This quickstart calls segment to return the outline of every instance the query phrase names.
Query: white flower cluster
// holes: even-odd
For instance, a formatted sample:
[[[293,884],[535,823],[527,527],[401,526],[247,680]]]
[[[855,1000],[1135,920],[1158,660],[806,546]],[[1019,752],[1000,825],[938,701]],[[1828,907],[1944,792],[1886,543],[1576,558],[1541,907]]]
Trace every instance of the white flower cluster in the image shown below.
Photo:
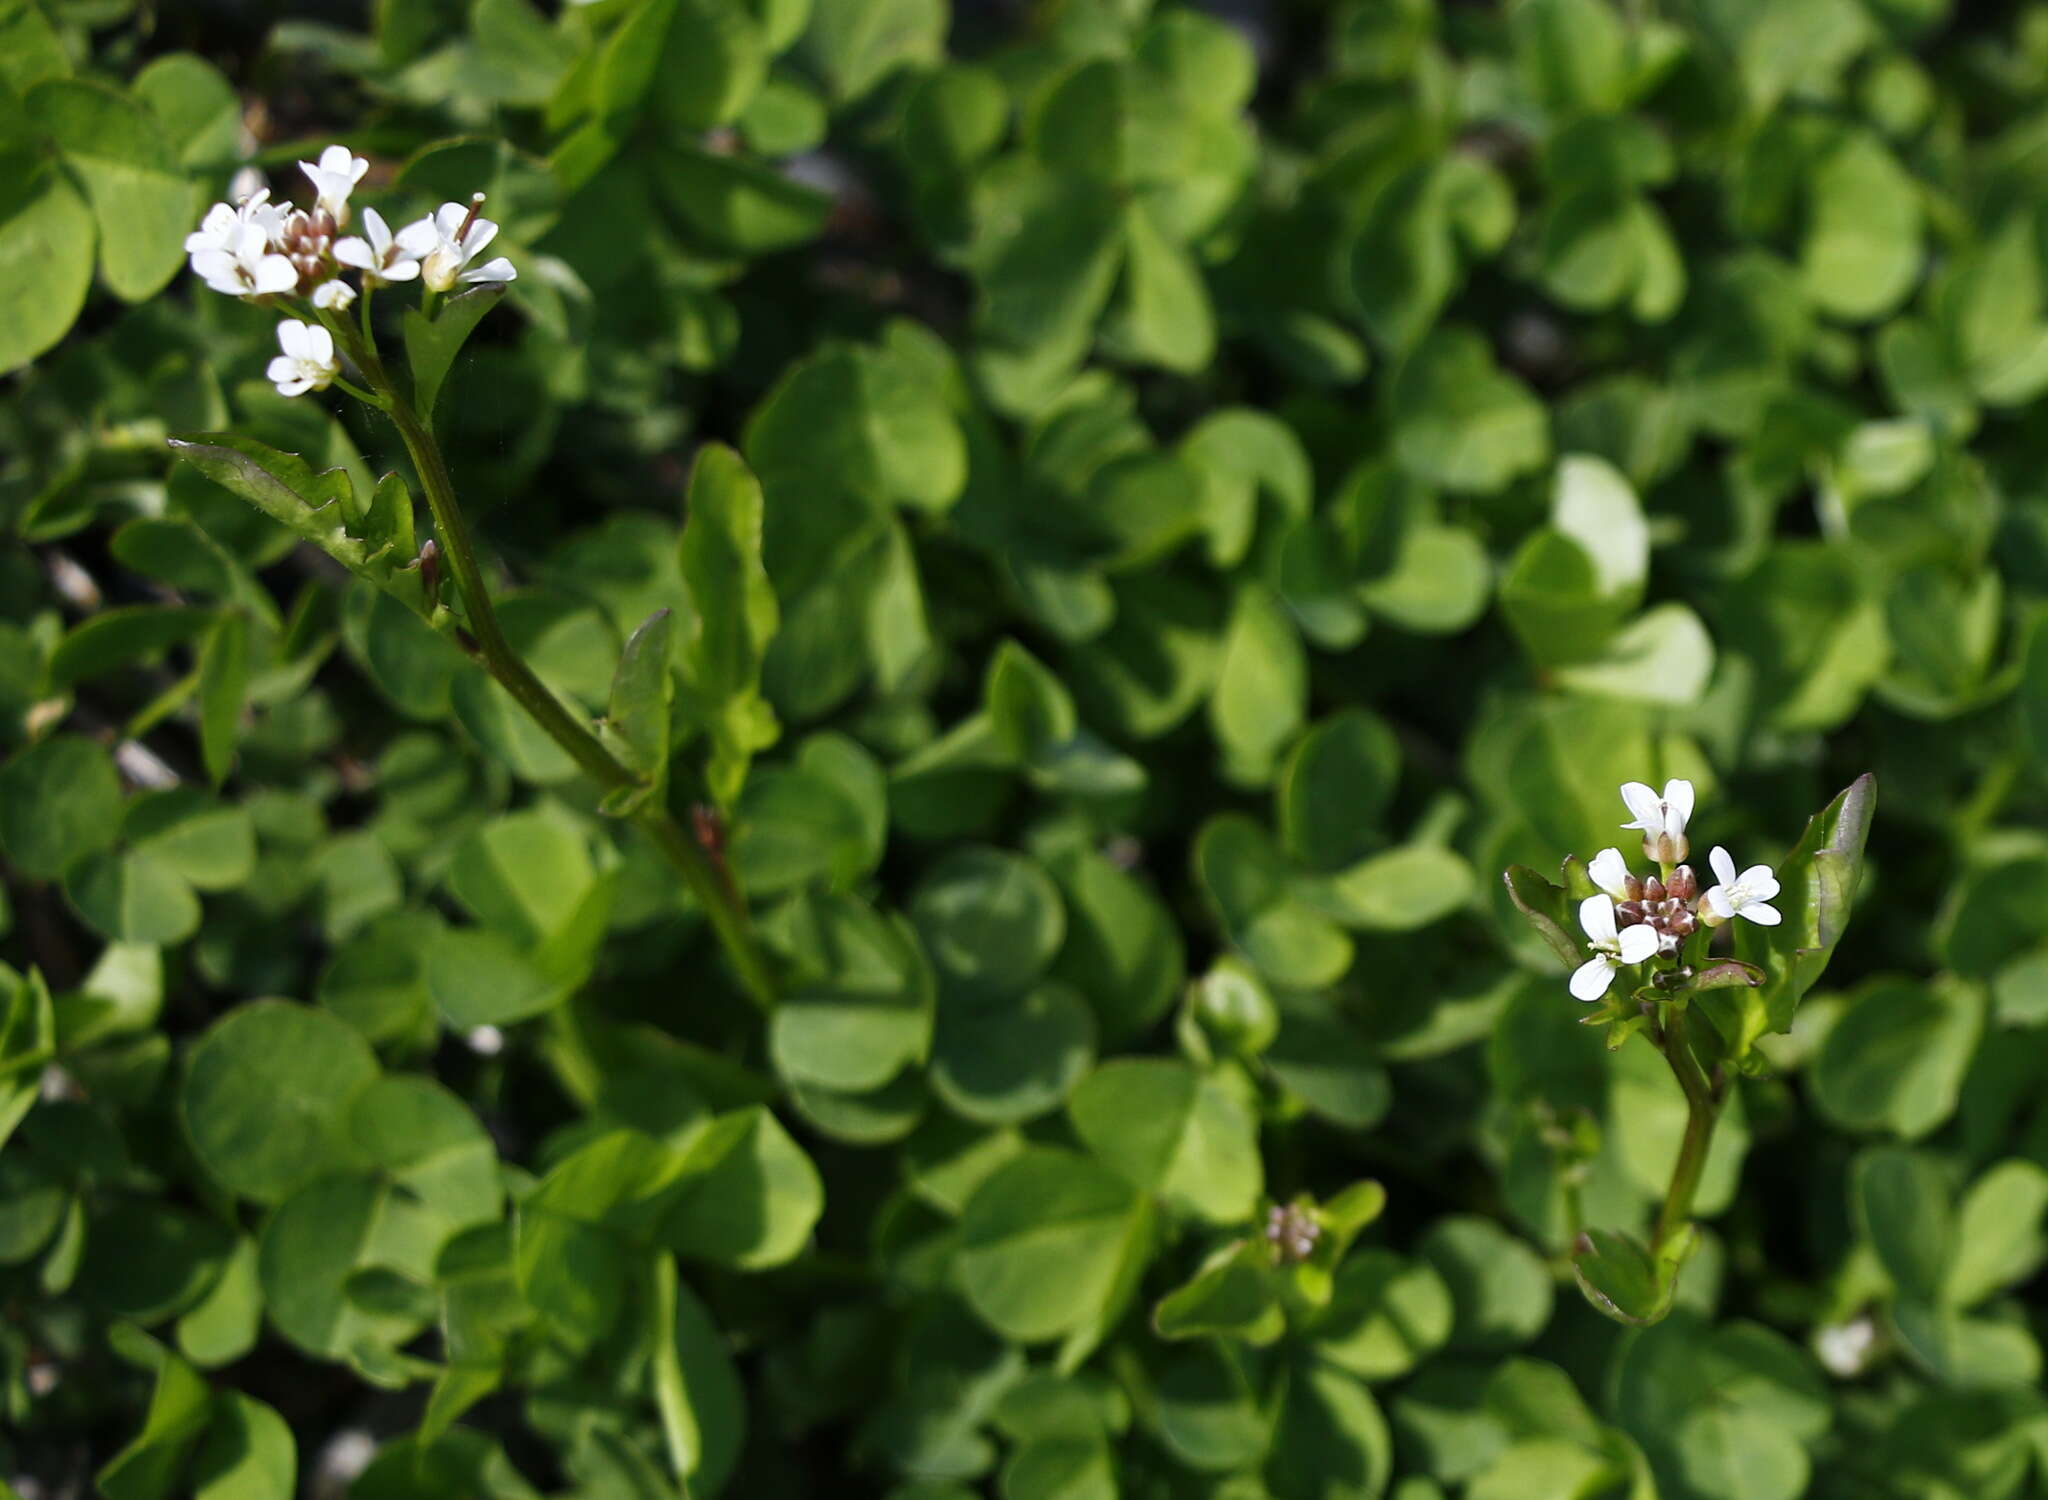
[[[1622,826],[1643,831],[1645,857],[1658,862],[1661,873],[1641,880],[1633,874],[1618,848],[1605,848],[1589,863],[1588,874],[1601,892],[1580,902],[1579,918],[1593,956],[1572,973],[1568,987],[1575,998],[1589,1003],[1604,997],[1620,968],[1637,966],[1658,957],[1676,957],[1692,933],[1739,917],[1766,927],[1780,924],[1783,915],[1768,902],[1781,891],[1771,867],[1758,863],[1738,874],[1732,856],[1719,845],[1711,850],[1708,861],[1718,882],[1701,894],[1694,872],[1683,862],[1689,850],[1686,831],[1695,803],[1695,791],[1689,780],[1668,780],[1661,795],[1645,783],[1629,782],[1619,792],[1634,820]]]
[[[233,204],[215,203],[184,244],[193,270],[214,290],[238,298],[304,298],[317,320],[285,319],[277,330],[282,354],[269,366],[269,377],[287,397],[325,388],[341,373],[332,335],[316,318],[349,308],[359,293],[344,277],[353,270],[364,288],[417,280],[432,293],[446,293],[461,285],[512,282],[518,273],[503,256],[474,264],[496,236],[498,225],[480,216],[481,192],[467,204],[443,203],[436,212],[393,231],[376,209],[363,209],[363,235],[343,235],[351,220],[350,196],[370,165],[341,145],[332,145],[316,161],[298,163],[317,195],[311,210],[271,202],[268,188],[256,187]]]

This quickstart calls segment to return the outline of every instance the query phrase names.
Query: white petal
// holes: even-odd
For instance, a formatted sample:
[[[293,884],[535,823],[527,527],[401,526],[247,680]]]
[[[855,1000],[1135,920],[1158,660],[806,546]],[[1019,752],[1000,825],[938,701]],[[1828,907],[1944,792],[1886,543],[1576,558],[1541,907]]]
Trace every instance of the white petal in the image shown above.
[[[495,222],[478,217],[462,240],[460,250],[465,259],[472,259],[483,251],[495,237],[499,227]]]
[[[1625,859],[1617,848],[1610,847],[1598,852],[1588,867],[1589,876],[1597,886],[1617,901],[1625,899],[1628,871]]]
[[[1719,918],[1726,920],[1734,915],[1736,908],[1725,886],[1717,885],[1710,888],[1703,898],[1708,908]]]
[[[465,271],[460,278],[464,283],[507,283],[516,279],[516,269],[510,261],[502,256],[483,265]]]
[[[1681,779],[1667,780],[1662,800],[1668,805],[1673,821],[1671,832],[1682,832],[1689,821],[1695,807],[1695,788],[1689,780]]]
[[[267,378],[280,384],[298,377],[301,363],[294,357],[288,354],[281,354],[271,359],[266,369]]]
[[[1654,789],[1640,782],[1629,782],[1620,786],[1620,794],[1635,820],[1622,827],[1639,828],[1649,832],[1659,831],[1662,825],[1659,799]]]
[[[441,236],[436,222],[430,217],[412,222],[399,229],[395,236],[395,242],[411,256],[423,256],[434,250],[441,242]]]
[[[313,305],[319,308],[333,310],[344,310],[352,304],[356,296],[354,289],[341,279],[336,278],[325,282],[315,289],[312,299]]]
[[[1658,952],[1660,941],[1657,930],[1645,924],[1637,924],[1621,930],[1619,934],[1620,959],[1625,964],[1637,964],[1645,961]]]
[[[386,222],[375,208],[364,208],[363,213],[364,225],[368,232],[370,244],[380,253],[393,242],[393,235]]]
[[[1731,856],[1725,848],[1717,845],[1712,848],[1709,855],[1709,863],[1718,881],[1723,885],[1731,886],[1737,883],[1736,869]]]
[[[298,283],[298,271],[291,261],[281,255],[266,255],[257,264],[254,270],[255,292],[260,293],[280,293],[292,291]]]
[[[376,258],[370,244],[360,237],[351,236],[338,240],[333,247],[333,257],[341,264],[365,270],[376,270]]]
[[[1614,972],[1612,961],[1602,954],[1589,960],[1574,971],[1569,980],[1569,992],[1581,1002],[1592,1002],[1602,997],[1611,985]]]
[[[1768,900],[1778,894],[1781,887],[1771,867],[1759,864],[1744,871],[1739,881],[1753,900]]]
[[[311,363],[321,366],[332,366],[335,362],[333,338],[327,327],[316,324],[305,326],[306,357]]]
[[[416,259],[402,258],[393,261],[378,272],[383,280],[391,282],[403,282],[416,278],[420,273],[420,264]]]
[[[468,204],[448,202],[441,205],[434,215],[434,221],[440,233],[452,243],[470,211]]]
[[[1614,903],[1610,897],[1603,894],[1586,897],[1580,904],[1579,919],[1586,936],[1596,943],[1612,943],[1616,939],[1617,931]]]
[[[307,350],[306,336],[307,326],[296,318],[280,321],[277,331],[278,342],[285,355],[298,359],[304,358]]]
[[[1777,926],[1783,921],[1782,915],[1777,909],[1766,902],[1751,901],[1744,904],[1739,910],[1739,915],[1745,919],[1763,926]]]

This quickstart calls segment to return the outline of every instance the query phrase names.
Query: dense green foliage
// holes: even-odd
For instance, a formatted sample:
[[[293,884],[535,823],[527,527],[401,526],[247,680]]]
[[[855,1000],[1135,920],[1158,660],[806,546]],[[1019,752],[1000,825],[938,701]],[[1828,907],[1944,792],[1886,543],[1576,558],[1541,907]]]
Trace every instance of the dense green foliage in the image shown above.
[[[319,1483],[362,1500],[878,1496],[899,1500],[2020,1500],[2048,1495],[2043,1209],[2048,1209],[2048,450],[2030,417],[2048,391],[2048,7],[1921,0],[1279,0],[1203,9],[1166,0],[393,0],[277,18],[260,7],[0,0],[0,748],[0,1494],[279,1500]],[[278,319],[184,275],[184,237],[251,162],[283,199],[330,140],[361,151],[391,222],[483,187],[518,281],[429,321],[377,299],[447,452],[513,648],[631,776],[601,787],[465,654],[464,608],[415,557],[431,528],[399,433],[338,390],[287,399],[262,378]],[[1824,977],[1791,922],[1697,1004],[1727,1102],[1693,1202],[1700,1236],[1673,1291],[1640,1252],[1680,1154],[1688,1097],[1647,1038],[1571,1000],[1559,956],[1513,907],[1563,901],[1533,875],[1627,840],[1619,784],[1694,782],[1697,840],[1782,869],[1791,913],[1857,911]],[[1845,805],[1800,830],[1866,770],[1883,786],[1859,889]],[[688,886],[646,832],[667,806],[692,836],[721,885]],[[766,980],[733,963],[715,891],[749,910]]]

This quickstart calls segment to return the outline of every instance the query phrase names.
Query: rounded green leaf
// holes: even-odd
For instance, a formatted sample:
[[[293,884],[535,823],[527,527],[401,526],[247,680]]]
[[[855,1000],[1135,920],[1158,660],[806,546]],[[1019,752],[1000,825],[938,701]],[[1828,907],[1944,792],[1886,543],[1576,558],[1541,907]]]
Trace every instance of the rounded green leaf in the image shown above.
[[[1077,1135],[1097,1157],[1137,1187],[1158,1196],[1170,1206],[1222,1224],[1248,1219],[1264,1185],[1255,1120],[1242,1102],[1219,1083],[1182,1062],[1163,1058],[1120,1059],[1102,1065],[1081,1082],[1067,1105]]]
[[[358,1031],[322,1012],[275,999],[242,1006],[211,1026],[190,1054],[180,1095],[180,1112],[194,1151],[211,1174],[234,1193],[264,1203],[277,1203],[322,1172],[349,1167],[362,1159],[348,1126],[356,1094],[379,1077],[378,1061]]]
[[[969,1199],[961,1216],[957,1274],[973,1309],[997,1332],[1019,1342],[1034,1342],[1064,1335],[1101,1316],[1127,1274],[1127,1263],[1141,1252],[1147,1221],[1137,1190],[1106,1168],[1070,1151],[1034,1145],[995,1169]],[[1059,1276],[1045,1275],[1048,1266],[1060,1267]]]
[[[1023,856],[994,848],[974,846],[954,851],[932,866],[911,896],[910,913],[945,992],[986,999],[1018,994],[1030,987],[1049,965],[1065,937],[1065,912],[1056,885],[1037,863]]]
[[[1090,1067],[1095,1055],[1096,1025],[1092,1010],[1071,987],[1053,980],[1012,999],[941,1004],[934,1039],[929,1081],[934,1094],[953,1112],[976,1123],[992,1125],[1021,1123],[1057,1108]]]

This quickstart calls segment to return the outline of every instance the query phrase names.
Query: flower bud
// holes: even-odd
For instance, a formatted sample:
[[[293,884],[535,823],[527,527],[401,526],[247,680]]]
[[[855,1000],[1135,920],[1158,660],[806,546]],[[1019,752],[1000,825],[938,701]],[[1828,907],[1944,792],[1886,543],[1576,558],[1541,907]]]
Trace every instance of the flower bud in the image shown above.
[[[1684,902],[1690,902],[1698,896],[1697,878],[1689,865],[1679,864],[1666,884],[1666,890],[1670,896]]]
[[[1646,835],[1643,846],[1645,858],[1661,866],[1677,864],[1685,860],[1689,853],[1689,843],[1684,833],[1655,832]]]
[[[1662,903],[1666,898],[1666,889],[1660,878],[1651,875],[1644,883],[1643,899],[1646,904]]]

